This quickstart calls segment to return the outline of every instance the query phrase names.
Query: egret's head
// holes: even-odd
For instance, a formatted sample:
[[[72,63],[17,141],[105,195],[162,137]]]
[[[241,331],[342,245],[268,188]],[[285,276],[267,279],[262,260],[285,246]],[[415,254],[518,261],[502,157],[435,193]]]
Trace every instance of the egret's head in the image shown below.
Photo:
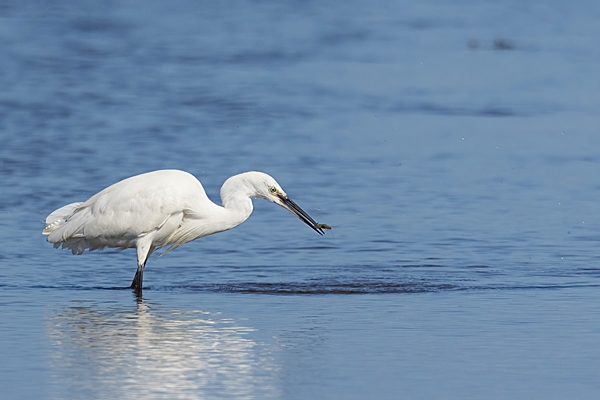
[[[279,200],[281,196],[287,196],[279,184],[270,175],[260,172],[254,172],[252,177],[255,178],[253,183],[256,190],[256,196],[279,204]]]
[[[322,236],[324,233],[323,229],[330,229],[329,225],[319,224],[313,219],[294,202],[290,199],[277,182],[270,175],[260,172],[248,172],[246,178],[251,181],[255,191],[255,196],[271,201],[283,207],[295,215],[314,230]]]

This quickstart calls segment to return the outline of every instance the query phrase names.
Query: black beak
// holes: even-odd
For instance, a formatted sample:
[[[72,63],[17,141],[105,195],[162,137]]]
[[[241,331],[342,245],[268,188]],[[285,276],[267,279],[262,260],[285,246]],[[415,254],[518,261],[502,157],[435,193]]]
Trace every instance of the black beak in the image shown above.
[[[300,219],[314,230],[321,235],[325,234],[324,233],[323,228],[330,229],[327,225],[319,224],[313,219],[303,210],[294,202],[286,196],[280,195],[278,196],[282,203],[282,206],[287,209],[294,214]]]

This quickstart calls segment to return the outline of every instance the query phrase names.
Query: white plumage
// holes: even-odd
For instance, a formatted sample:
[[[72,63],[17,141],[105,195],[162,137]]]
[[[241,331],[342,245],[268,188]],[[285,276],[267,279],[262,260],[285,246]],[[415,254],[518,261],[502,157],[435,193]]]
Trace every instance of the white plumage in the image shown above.
[[[66,205],[52,212],[46,219],[46,227],[42,233],[48,236],[47,241],[53,243],[55,248],[70,249],[73,254],[82,254],[86,249],[91,250],[106,248],[137,248],[138,268],[131,287],[141,293],[144,266],[150,254],[157,248],[169,246],[168,251],[198,238],[233,228],[246,220],[253,210],[251,197],[260,197],[276,203],[292,212],[317,232],[323,235],[323,229],[331,229],[326,225],[317,223],[285,194],[277,182],[269,175],[259,172],[248,172],[234,176],[226,180],[221,189],[222,207],[209,200],[200,182],[192,174],[177,170],[159,170],[127,178],[106,188],[85,201]]]

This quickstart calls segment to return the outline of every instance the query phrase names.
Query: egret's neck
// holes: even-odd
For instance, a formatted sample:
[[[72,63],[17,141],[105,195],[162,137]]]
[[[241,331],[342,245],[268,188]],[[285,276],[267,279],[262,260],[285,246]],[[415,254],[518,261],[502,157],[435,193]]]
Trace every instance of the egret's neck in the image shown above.
[[[209,200],[204,193],[193,201],[189,203],[194,205],[186,210],[184,219],[178,229],[163,242],[157,244],[161,246],[165,244],[170,244],[176,247],[195,239],[231,229],[241,224],[249,217],[253,210],[253,206],[251,198],[255,193],[238,180],[230,178],[221,189],[221,193],[222,207]]]
[[[224,202],[223,206],[219,206],[214,203],[209,201],[201,207],[202,211],[194,214],[187,221],[178,231],[178,236],[171,239],[181,243],[179,245],[198,238],[231,229],[243,223],[249,216],[253,209],[251,198],[236,197]]]
[[[258,196],[256,184],[252,179],[252,173],[245,173],[233,176],[226,180],[221,189],[220,193],[223,206],[223,211],[226,215],[225,219],[234,226],[241,224],[249,217],[253,210],[252,197]]]
[[[228,225],[232,225],[225,229],[230,229],[242,223],[249,217],[253,210],[253,205],[250,197],[243,195],[238,195],[222,199],[224,204],[222,208],[224,216],[223,222]]]

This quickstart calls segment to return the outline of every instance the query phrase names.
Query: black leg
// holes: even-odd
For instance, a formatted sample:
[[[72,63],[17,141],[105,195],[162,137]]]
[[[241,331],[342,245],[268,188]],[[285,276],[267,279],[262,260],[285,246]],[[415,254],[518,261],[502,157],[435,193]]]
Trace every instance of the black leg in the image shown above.
[[[142,291],[143,279],[143,268],[137,270],[132,282],[130,288],[134,290],[138,296],[141,296]]]
[[[134,289],[135,288],[138,286],[139,277],[140,271],[138,270],[135,275],[132,281],[130,288]]]

